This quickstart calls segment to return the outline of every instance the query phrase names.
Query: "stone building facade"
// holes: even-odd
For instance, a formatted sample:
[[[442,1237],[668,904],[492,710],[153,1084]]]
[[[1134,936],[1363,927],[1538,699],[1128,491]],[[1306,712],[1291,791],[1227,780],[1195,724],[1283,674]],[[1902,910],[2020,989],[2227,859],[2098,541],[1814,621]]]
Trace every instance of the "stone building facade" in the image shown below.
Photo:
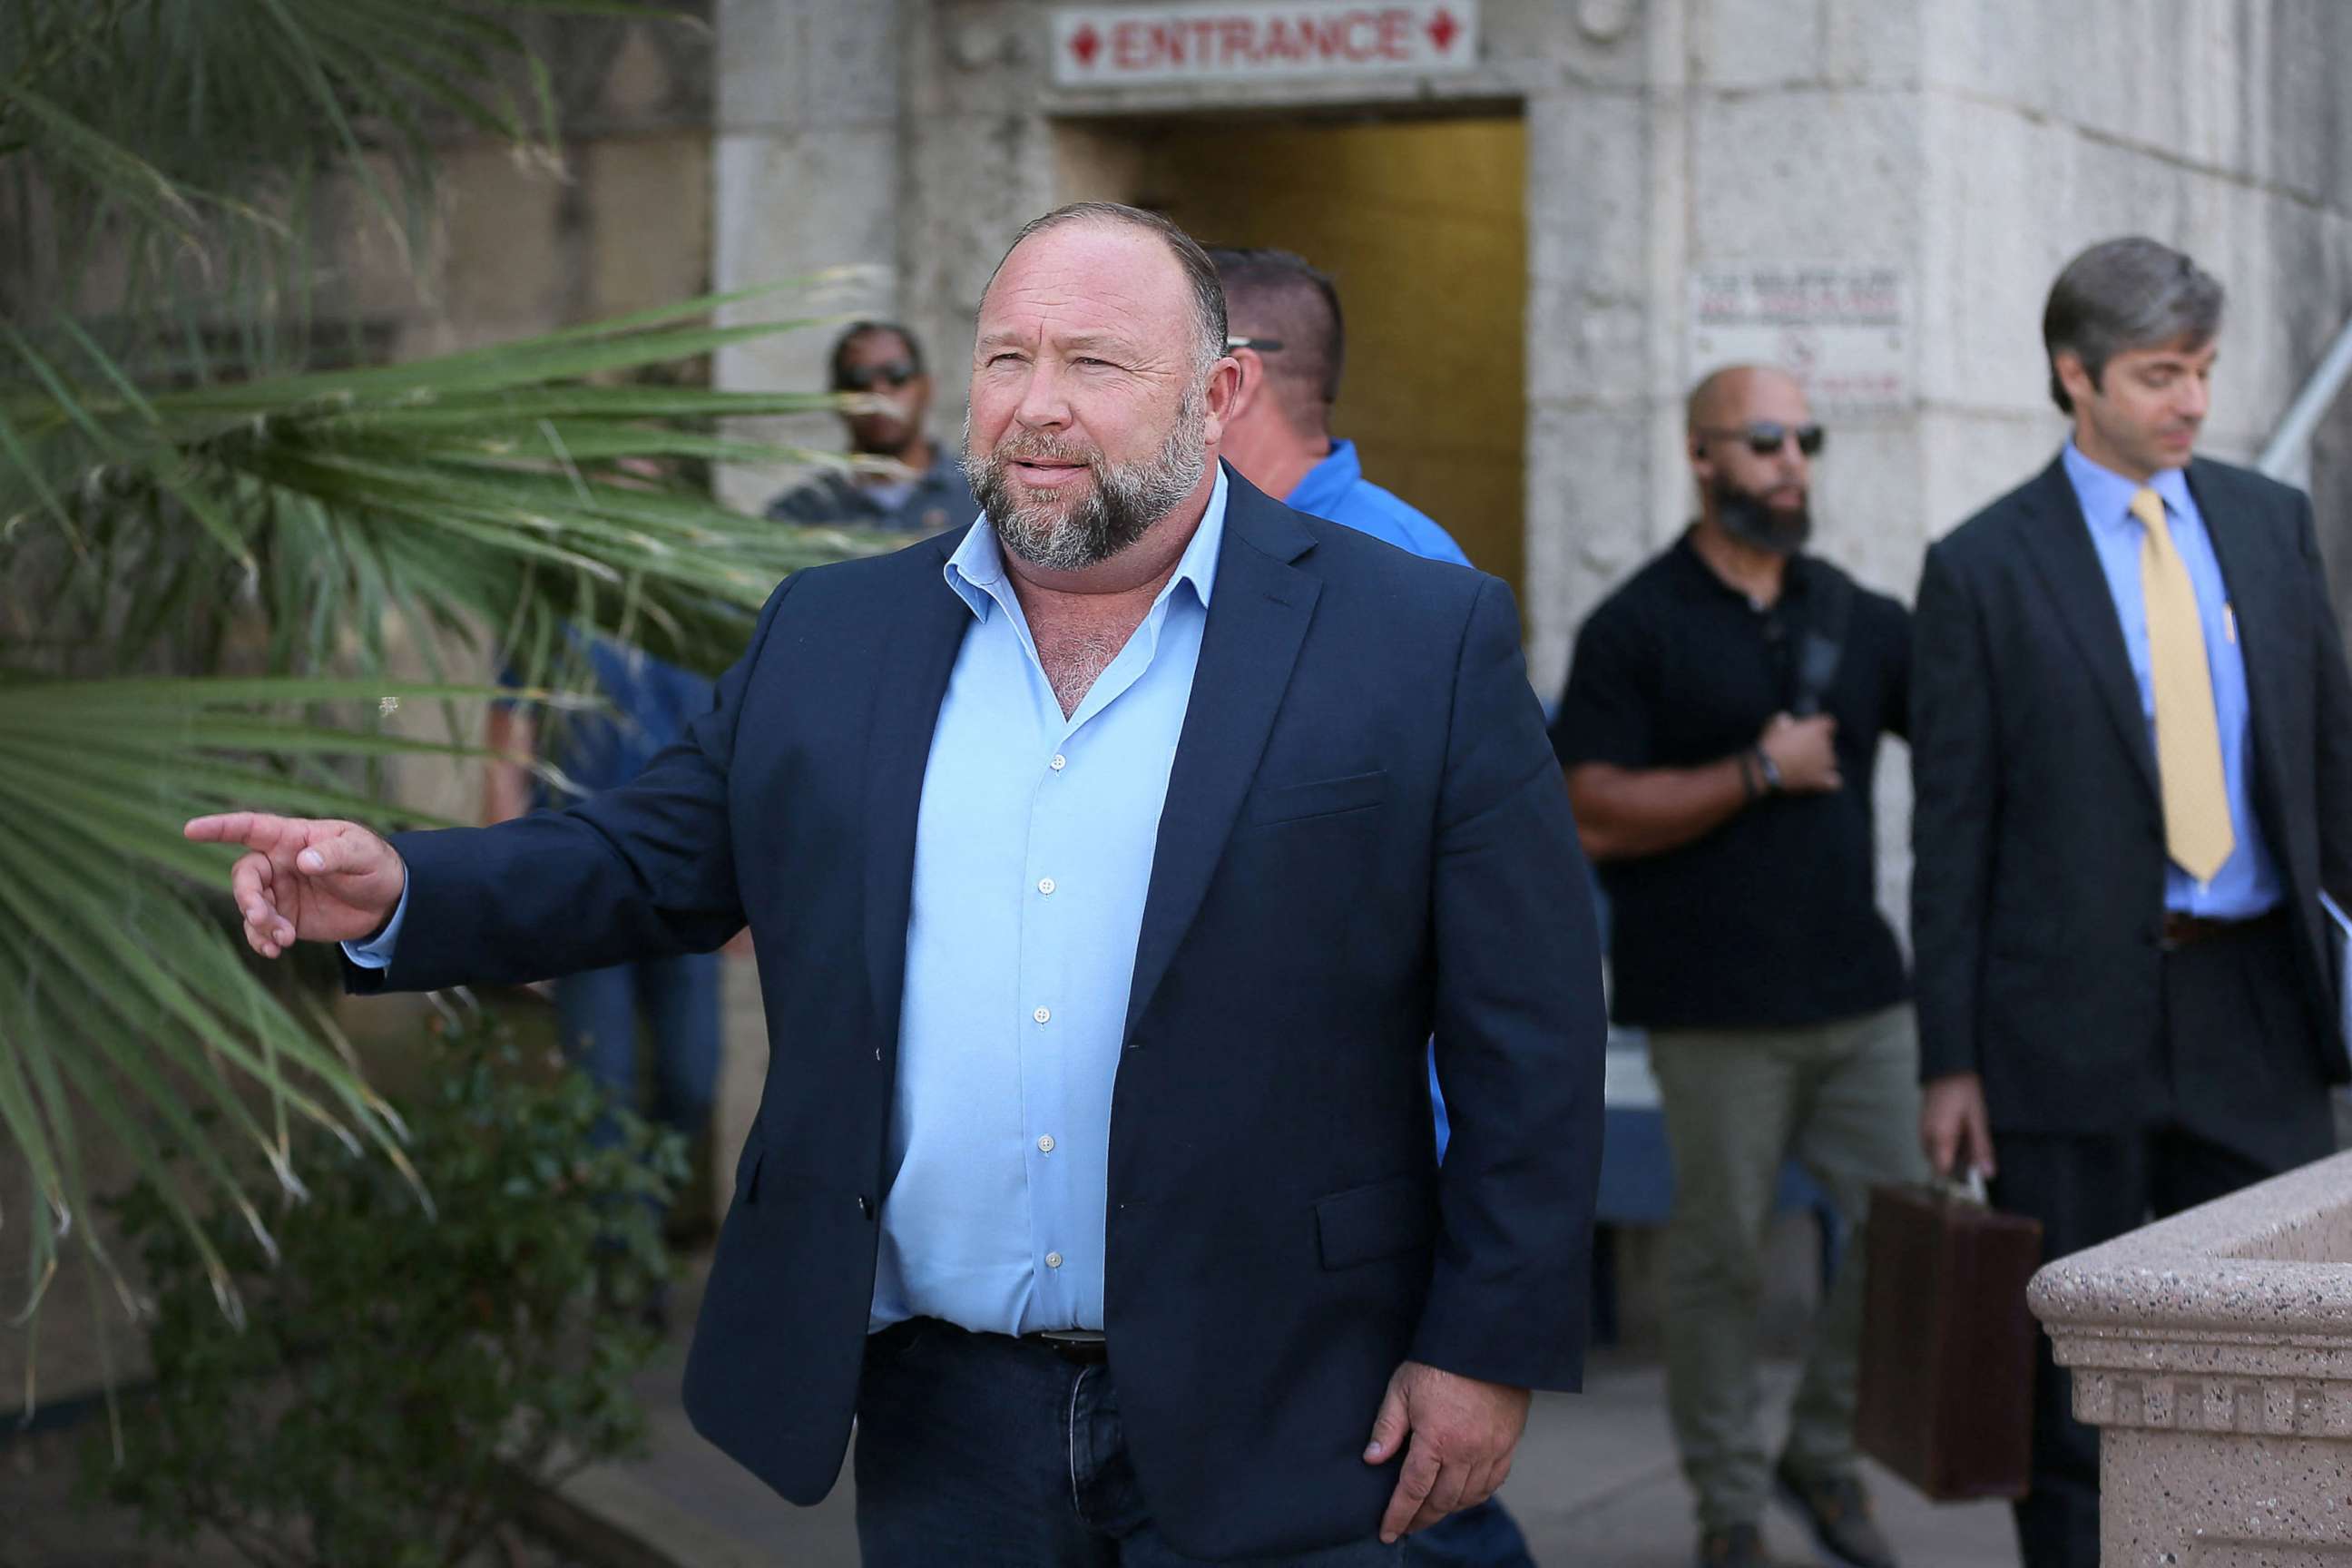
[[[721,288],[851,264],[870,267],[850,304],[912,322],[955,385],[984,279],[1021,221],[1076,195],[1157,204],[1211,239],[1294,245],[1339,274],[1355,320],[1339,429],[1360,436],[1369,471],[1435,516],[1518,589],[1538,691],[1558,693],[1580,618],[1691,512],[1680,399],[1710,361],[1778,345],[1790,361],[1872,373],[1863,396],[1824,404],[1833,442],[1815,478],[1821,546],[1869,584],[1909,598],[1925,544],[2050,459],[2064,432],[2047,393],[2038,321],[2049,281],[2068,256],[2095,239],[2143,231],[2192,251],[2231,289],[2207,452],[2250,459],[2352,310],[2352,107],[2338,85],[2352,58],[2352,7],[2332,0],[1490,0],[1450,8],[1475,27],[1475,58],[1441,70],[1095,86],[1057,80],[1072,8],[1038,0],[718,0],[713,268]],[[1809,271],[1884,283],[1895,302],[1884,329],[1710,335],[1697,302],[1711,280],[1757,289]],[[2342,398],[2314,446],[2338,605],[2352,608],[2352,397]],[[824,345],[807,333],[722,353],[716,379],[731,387],[812,384]],[[1899,765],[1880,770],[1885,899],[1899,908],[1907,874],[1908,776]],[[1361,247],[1313,250],[1351,232],[1312,205],[1379,212]],[[755,503],[777,479],[742,471],[723,480],[730,500]],[[1477,206],[1506,161],[1516,212]],[[1468,398],[1476,431],[1421,429]],[[1188,10],[1150,2],[1126,8],[1143,20]],[[1365,136],[1392,136],[1391,156],[1364,155]],[[947,395],[937,418],[950,434],[961,411]],[[1486,153],[1448,160],[1445,139]]]
[[[1908,597],[1925,543],[2050,458],[2063,429],[2045,394],[2038,318],[2049,279],[2068,254],[2101,237],[2146,231],[2196,253],[2232,291],[2208,449],[2242,458],[2260,447],[2352,303],[2352,3],[2308,0],[1450,0],[1467,38],[1444,68],[1108,86],[1057,81],[1057,5],[1043,0],[681,0],[685,21],[546,17],[532,31],[562,100],[567,154],[561,172],[457,140],[419,292],[361,215],[324,237],[338,263],[331,308],[407,355],[481,344],[719,289],[808,277],[808,295],[760,307],[895,315],[923,334],[940,374],[940,434],[953,436],[975,308],[988,273],[1022,221],[1076,195],[1160,204],[1208,238],[1294,247],[1340,275],[1354,342],[1339,426],[1363,444],[1370,471],[1433,514],[1519,589],[1538,690],[1557,692],[1580,619],[1689,513],[1679,404],[1696,374],[1760,342],[1829,375],[1860,365],[1871,384],[1828,415],[1833,439],[1816,482],[1823,548],[1871,584]],[[1809,272],[1885,286],[1866,320],[1780,337],[1708,333],[1700,301],[1723,281],[1751,291]],[[2352,395],[2323,426],[2309,464],[2340,606],[2352,606]],[[711,373],[726,387],[819,386],[828,333],[813,329],[725,351]],[[719,1147],[733,1149],[757,1089],[759,1027],[747,965],[730,982],[730,1060]],[[1907,780],[1881,769],[1889,901],[1902,883]],[[474,784],[443,768],[412,792],[434,810],[468,815]],[[720,475],[725,499],[754,508],[787,476],[741,468]],[[838,433],[821,419],[772,433],[824,447]]]
[[[1677,528],[1691,507],[1678,405],[1706,347],[1692,319],[1698,279],[1822,266],[1878,271],[1900,295],[1899,318],[1872,356],[1893,382],[1841,414],[1816,483],[1825,550],[1907,598],[1925,543],[2049,458],[2063,431],[2045,392],[2038,319],[2049,279],[2068,254],[2101,237],[2146,231],[2196,253],[2232,291],[2208,450],[2244,458],[2257,450],[2352,306],[2352,111],[2337,84],[2352,58],[2352,6],[2318,0],[1491,0],[1460,8],[1477,29],[1475,63],[1442,71],[1104,87],[1057,85],[1053,6],[1039,0],[719,0],[714,163],[715,278],[722,288],[847,263],[876,266],[856,305],[906,318],[927,335],[952,388],[985,278],[1020,221],[1075,195],[1169,195],[1117,181],[1118,148],[1256,133],[1306,187],[1331,170],[1351,202],[1429,209],[1419,245],[1442,256],[1460,234],[1442,199],[1478,170],[1396,174],[1321,162],[1302,134],[1318,128],[1516,122],[1523,254],[1509,276],[1519,342],[1484,344],[1488,363],[1518,369],[1517,547],[1498,552],[1521,592],[1538,689],[1556,690],[1577,623],[1601,594]],[[808,335],[730,352],[717,367],[727,385],[808,384],[824,344]],[[1359,336],[1339,421],[1366,385],[1421,382],[1423,361],[1376,362]],[[1482,532],[1423,465],[1395,486],[1465,536]],[[2342,409],[2319,445],[2323,466],[2343,460]],[[1252,241],[1280,243],[1281,214],[1249,224]],[[1380,302],[1374,312],[1441,313],[1427,300]],[[1348,255],[1319,255],[1359,300]],[[730,493],[750,502],[771,480],[738,474]]]
[[[711,161],[715,36],[709,0],[674,0],[644,17],[526,16],[520,30],[545,68],[562,138],[554,157],[521,155],[451,121],[436,152],[440,169],[436,205],[412,260],[389,221],[345,181],[320,216],[317,252],[329,258],[320,294],[321,314],[364,328],[396,359],[475,348],[706,293],[712,272]]]

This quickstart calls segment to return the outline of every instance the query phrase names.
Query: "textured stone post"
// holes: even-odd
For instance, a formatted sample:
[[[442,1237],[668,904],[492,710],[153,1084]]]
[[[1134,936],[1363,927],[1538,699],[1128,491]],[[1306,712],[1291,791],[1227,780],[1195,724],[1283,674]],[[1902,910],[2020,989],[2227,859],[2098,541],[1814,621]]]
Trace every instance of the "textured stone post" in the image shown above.
[[[2028,1298],[2073,1375],[2076,1415],[2100,1429],[2104,1568],[2338,1568],[2352,1558],[2352,1154],[2336,1156],[2051,1264],[2035,1276]]]

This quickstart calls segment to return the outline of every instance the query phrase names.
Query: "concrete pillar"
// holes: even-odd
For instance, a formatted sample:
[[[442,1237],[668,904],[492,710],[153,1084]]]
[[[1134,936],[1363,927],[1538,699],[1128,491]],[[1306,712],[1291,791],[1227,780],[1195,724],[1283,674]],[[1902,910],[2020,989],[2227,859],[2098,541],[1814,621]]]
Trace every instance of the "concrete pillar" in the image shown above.
[[[721,292],[785,279],[809,279],[812,287],[730,310],[727,321],[892,314],[896,306],[901,197],[899,142],[899,0],[719,0],[714,141],[713,271]],[[715,384],[729,389],[820,389],[835,321],[720,351],[714,365]],[[719,474],[719,499],[745,510],[761,507],[788,482],[789,469],[730,464]],[[837,450],[840,429],[829,416],[749,422],[752,437]]]
[[[2074,1414],[2100,1430],[2102,1568],[2150,1568],[2191,1562],[2212,1568],[2320,1568],[2352,1554],[2352,1511],[2345,1508],[2347,1477],[2352,1474],[2352,1156],[2339,1155],[2052,1264],[2036,1276],[2029,1298],[2074,1380]]]

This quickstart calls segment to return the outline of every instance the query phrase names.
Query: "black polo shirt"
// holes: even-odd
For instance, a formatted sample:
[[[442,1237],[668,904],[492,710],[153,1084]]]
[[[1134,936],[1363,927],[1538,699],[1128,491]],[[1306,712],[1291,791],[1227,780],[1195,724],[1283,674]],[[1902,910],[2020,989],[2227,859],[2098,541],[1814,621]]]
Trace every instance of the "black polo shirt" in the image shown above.
[[[1602,863],[1599,871],[1609,898],[1615,1019],[1656,1029],[1797,1027],[1861,1016],[1902,1001],[1908,987],[1899,946],[1876,905],[1873,779],[1881,732],[1907,733],[1909,652],[1908,612],[1892,598],[1853,588],[1840,664],[1822,706],[1834,716],[1843,788],[1831,794],[1767,795],[1695,842],[1662,854]],[[1825,595],[1823,576],[1852,582],[1817,557],[1793,561],[1780,603],[1764,610],[1715,574],[1685,537],[1601,604],[1581,629],[1551,740],[1563,766],[1599,762],[1631,769],[1690,767],[1717,762],[1753,746],[1770,717],[1790,706],[1801,632]]]

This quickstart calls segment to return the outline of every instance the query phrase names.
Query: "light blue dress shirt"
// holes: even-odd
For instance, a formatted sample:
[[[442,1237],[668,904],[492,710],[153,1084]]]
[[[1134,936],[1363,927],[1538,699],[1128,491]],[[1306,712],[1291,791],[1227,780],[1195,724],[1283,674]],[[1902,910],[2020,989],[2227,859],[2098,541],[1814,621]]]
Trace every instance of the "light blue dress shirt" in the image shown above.
[[[2212,542],[2182,469],[2167,469],[2148,480],[2166,504],[2168,531],[2194,586],[2208,658],[2234,839],[2232,853],[2210,882],[2199,883],[2177,865],[2167,863],[2166,908],[2213,919],[2246,919],[2266,912],[2282,901],[2284,884],[2256,818],[2250,789],[2253,764],[2246,671],[2228,593]],[[2061,459],[2081,505],[2119,621],[2154,751],[2154,701],[2140,562],[2145,526],[2128,510],[2141,485],[2088,458],[2069,440]]]
[[[393,915],[383,931],[373,940],[362,942],[347,942],[341,944],[343,952],[353,963],[362,966],[380,970],[390,967],[400,930],[404,922],[408,900],[406,886],[404,882],[404,888]]]
[[[982,520],[944,567],[945,584],[971,611],[933,733],[918,821],[897,1076],[870,1328],[920,1315],[1002,1334],[1102,1326],[1110,1107],[1160,817],[1192,691],[1224,526],[1229,484],[1221,468],[1200,528],[1139,626],[1068,718],[1051,688],[992,530]],[[357,963],[388,965],[406,906],[406,897],[375,942],[344,947]]]
[[[1166,790],[1192,692],[1224,524],[1228,483],[1221,468],[1201,526],[1143,621],[1067,719],[1050,685],[991,527],[975,527],[944,569],[947,584],[971,611],[933,735],[917,828],[902,1019],[871,1327],[921,1315],[1003,1334],[1102,1326],[1110,1111],[1136,954]]]
[[[1440,525],[1386,489],[1363,479],[1359,457],[1351,440],[1334,439],[1330,452],[1301,479],[1284,502],[1297,510],[1343,524],[1428,559],[1468,566],[1469,561],[1456,542]]]

